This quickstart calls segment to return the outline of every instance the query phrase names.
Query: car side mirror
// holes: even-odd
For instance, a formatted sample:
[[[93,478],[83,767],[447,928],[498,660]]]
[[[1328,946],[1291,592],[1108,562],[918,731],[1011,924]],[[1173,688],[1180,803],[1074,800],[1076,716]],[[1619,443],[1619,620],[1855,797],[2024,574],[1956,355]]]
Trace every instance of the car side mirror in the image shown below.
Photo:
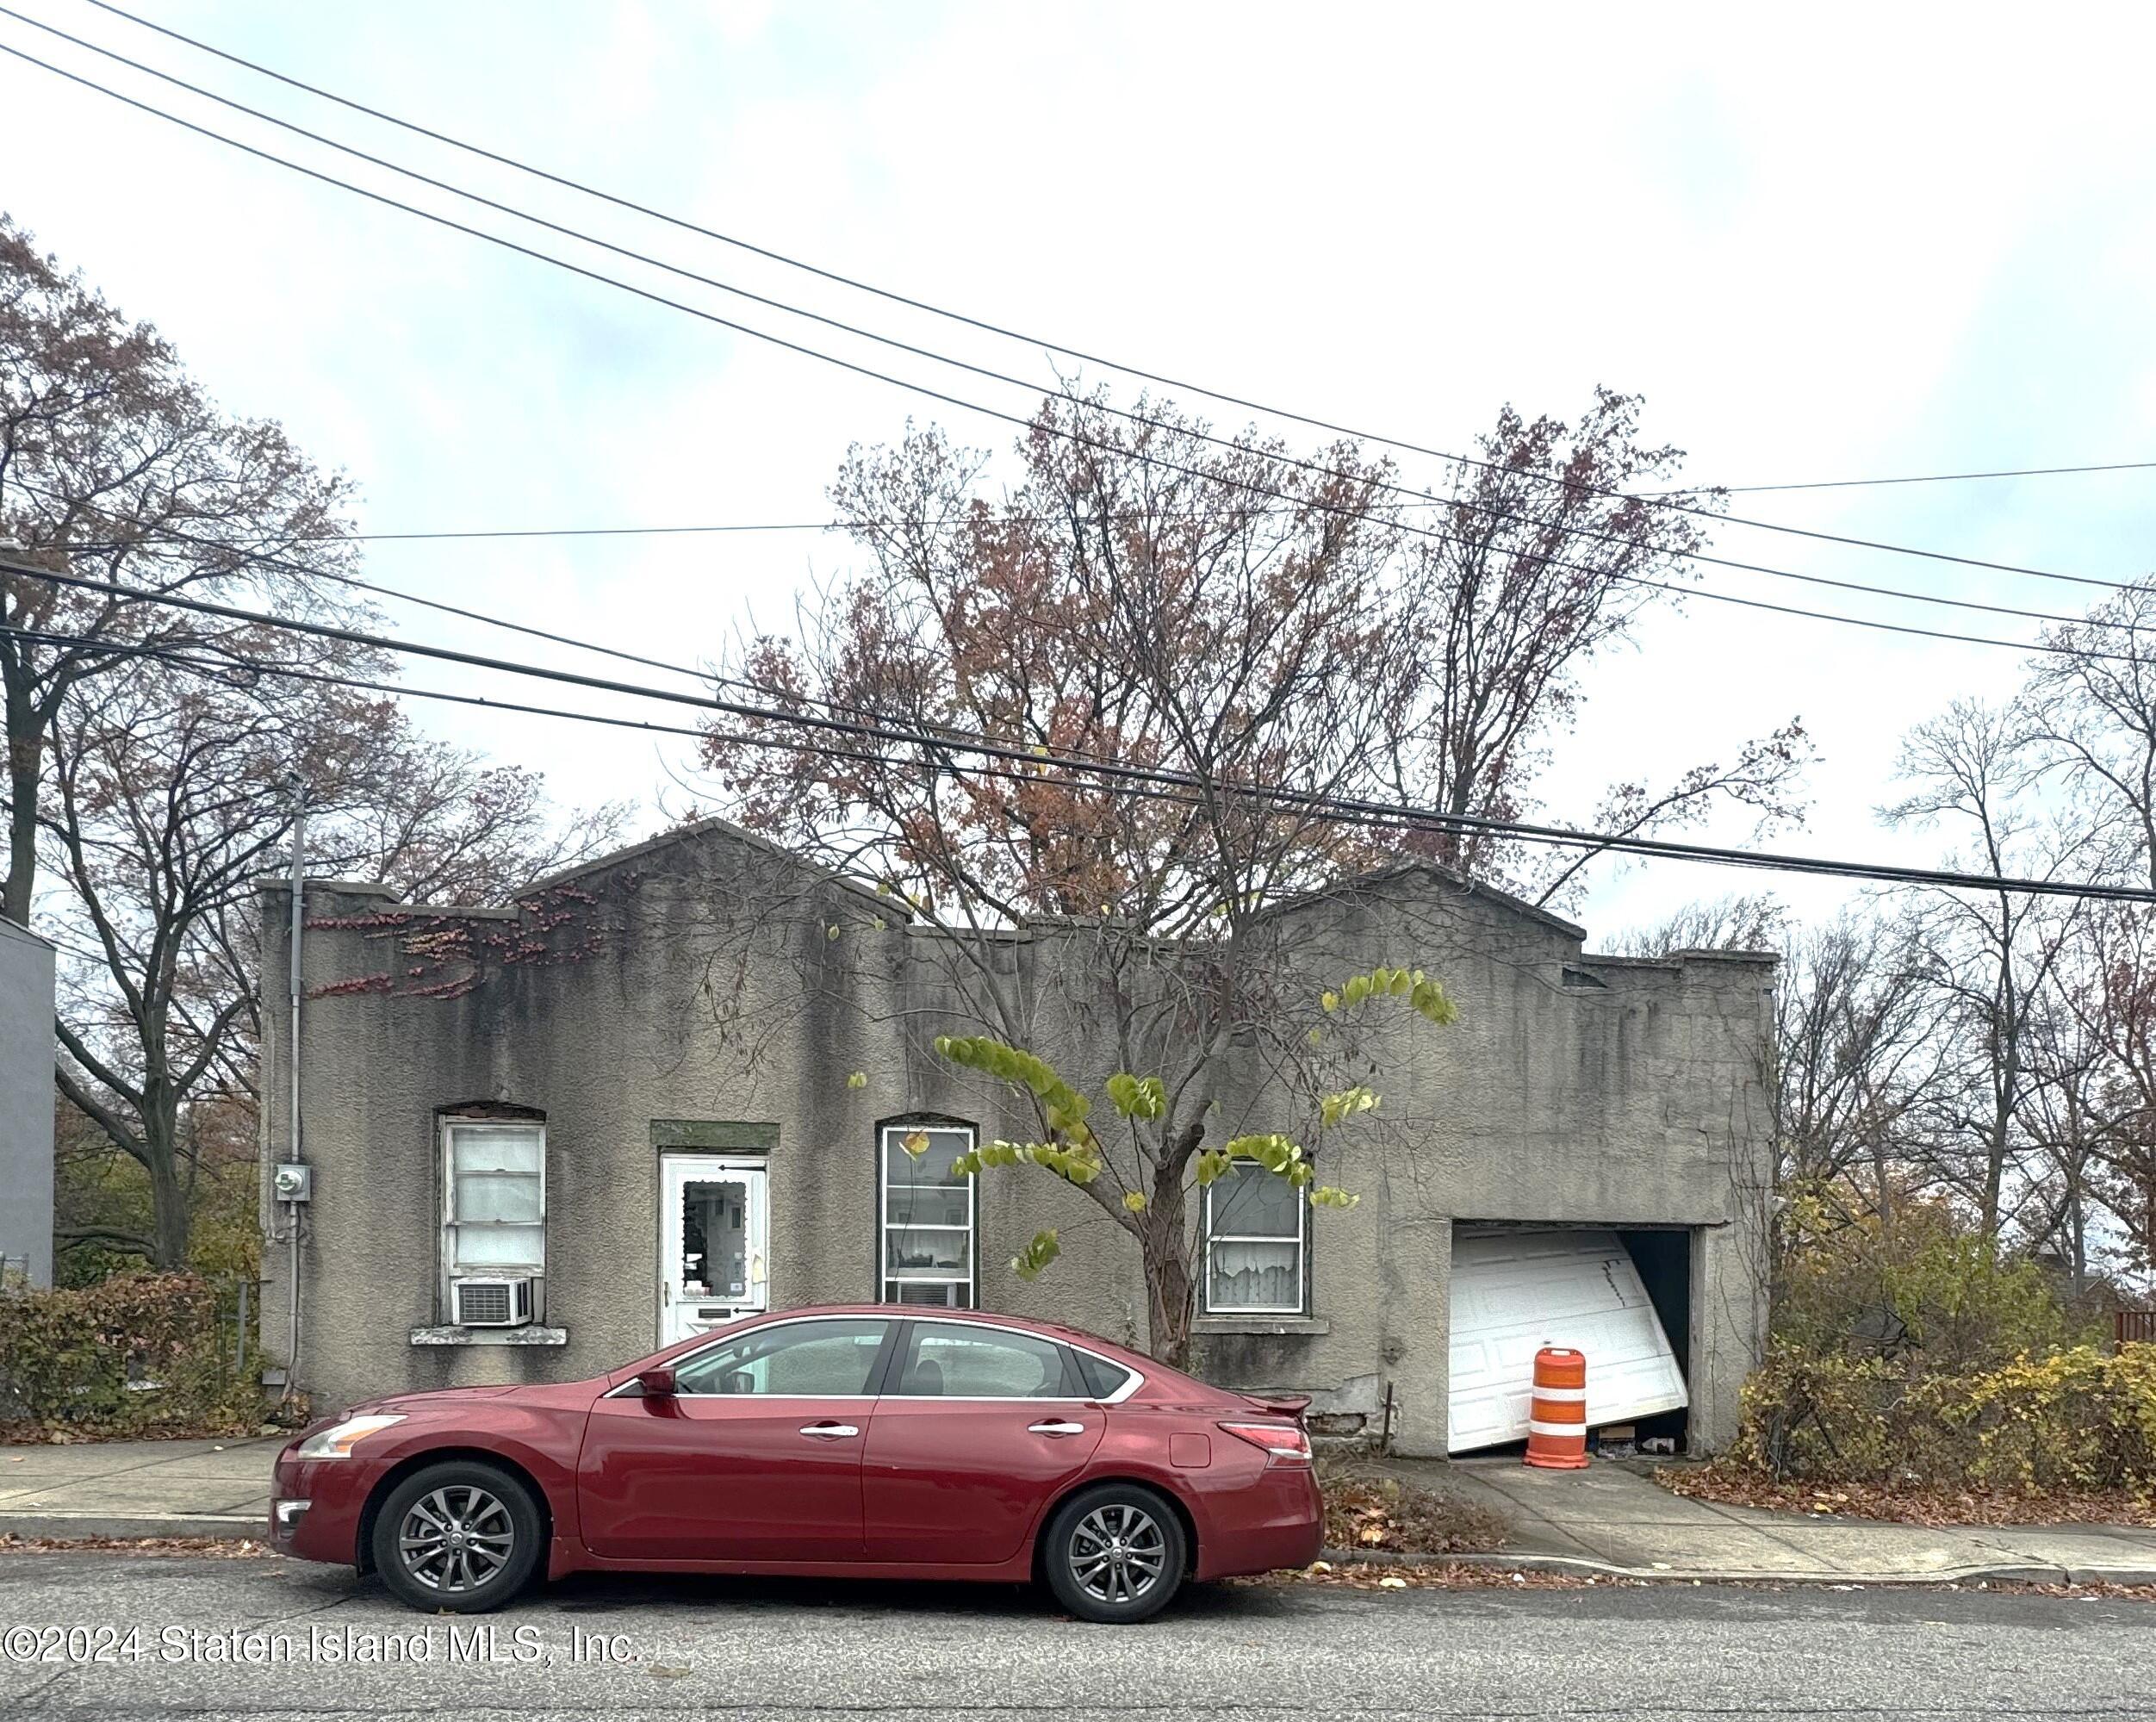
[[[670,1397],[677,1392],[676,1372],[671,1365],[657,1365],[640,1371],[636,1378],[645,1396]]]

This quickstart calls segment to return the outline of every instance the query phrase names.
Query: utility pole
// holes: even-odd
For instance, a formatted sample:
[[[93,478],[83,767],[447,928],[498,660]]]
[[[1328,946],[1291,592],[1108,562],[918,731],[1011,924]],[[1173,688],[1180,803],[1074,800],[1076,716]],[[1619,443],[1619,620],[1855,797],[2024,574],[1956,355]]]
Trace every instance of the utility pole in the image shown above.
[[[302,954],[307,789],[304,777],[295,774],[289,882],[289,1028],[287,1058],[289,1075],[287,1159],[295,1164],[304,1159],[301,1116],[301,1039],[302,992]],[[289,1336],[283,1399],[289,1403],[297,1392],[301,1321],[300,1233],[302,1203],[293,1199],[285,1203],[289,1280]]]

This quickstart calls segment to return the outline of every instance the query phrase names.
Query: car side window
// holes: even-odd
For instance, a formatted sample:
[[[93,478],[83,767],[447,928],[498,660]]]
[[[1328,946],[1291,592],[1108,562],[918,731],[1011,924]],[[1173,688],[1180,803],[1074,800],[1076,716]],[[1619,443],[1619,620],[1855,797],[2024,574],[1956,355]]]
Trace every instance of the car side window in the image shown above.
[[[911,1397],[1015,1399],[1082,1397],[1066,1374],[1068,1355],[1063,1346],[1049,1340],[1015,1332],[954,1323],[916,1322],[893,1379],[885,1388],[886,1394]]]
[[[1121,1366],[1085,1352],[1073,1350],[1072,1355],[1088,1396],[1097,1400],[1109,1399],[1130,1381],[1133,1372]]]
[[[890,1327],[887,1321],[872,1318],[796,1322],[755,1329],[709,1348],[676,1366],[676,1392],[700,1396],[741,1395],[803,1397],[863,1396],[868,1390],[877,1357]]]

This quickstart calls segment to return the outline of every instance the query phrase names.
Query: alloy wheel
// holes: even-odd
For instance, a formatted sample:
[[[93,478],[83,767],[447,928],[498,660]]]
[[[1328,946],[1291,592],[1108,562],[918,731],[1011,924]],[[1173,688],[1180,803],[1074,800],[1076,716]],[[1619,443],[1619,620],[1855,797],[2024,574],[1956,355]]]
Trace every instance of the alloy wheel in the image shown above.
[[[1128,1604],[1145,1595],[1159,1580],[1166,1564],[1167,1544],[1159,1525],[1143,1508],[1131,1504],[1110,1501],[1087,1514],[1072,1531],[1067,1553],[1070,1570],[1078,1586],[1089,1595],[1108,1605]]]
[[[415,1582],[431,1590],[455,1594],[469,1593],[489,1583],[509,1561],[515,1549],[514,1524],[506,1504],[488,1490],[475,1485],[456,1484],[438,1488],[412,1504],[399,1529],[399,1554],[404,1570]]]

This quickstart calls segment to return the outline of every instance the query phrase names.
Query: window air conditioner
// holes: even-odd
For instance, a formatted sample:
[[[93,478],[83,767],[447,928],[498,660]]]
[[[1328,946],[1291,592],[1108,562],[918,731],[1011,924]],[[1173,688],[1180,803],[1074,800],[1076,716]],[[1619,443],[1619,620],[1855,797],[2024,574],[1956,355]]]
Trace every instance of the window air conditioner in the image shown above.
[[[454,1326],[506,1327],[529,1325],[534,1318],[534,1278],[531,1276],[457,1278],[450,1283],[451,1320]]]

